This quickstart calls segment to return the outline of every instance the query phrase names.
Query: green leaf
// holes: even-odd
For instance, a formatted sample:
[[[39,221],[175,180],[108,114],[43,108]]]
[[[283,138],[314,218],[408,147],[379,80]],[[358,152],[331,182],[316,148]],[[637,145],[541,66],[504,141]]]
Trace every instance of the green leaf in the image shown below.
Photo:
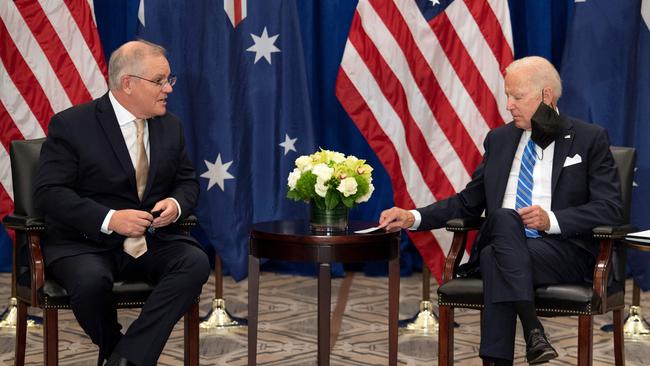
[[[353,196],[348,196],[350,197],[342,197],[342,201],[345,206],[349,208],[352,208],[355,202],[355,200]]]
[[[326,209],[330,209],[329,210],[333,209],[338,206],[338,205],[340,201],[340,196],[338,192],[333,190],[328,190],[325,199],[325,203]]]

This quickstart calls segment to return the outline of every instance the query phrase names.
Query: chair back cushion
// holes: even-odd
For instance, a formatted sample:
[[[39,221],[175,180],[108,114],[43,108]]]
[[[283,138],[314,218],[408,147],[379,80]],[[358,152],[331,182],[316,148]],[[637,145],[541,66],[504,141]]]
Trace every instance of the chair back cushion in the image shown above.
[[[10,156],[12,175],[14,198],[14,214],[20,216],[28,216],[34,218],[41,218],[42,216],[34,208],[32,196],[33,184],[40,156],[41,147],[46,138],[40,138],[31,140],[15,140],[11,142],[10,151]]]
[[[634,148],[628,147],[611,146],[610,149],[617,166],[620,179],[621,198],[624,207],[624,223],[630,223],[630,212],[633,181],[634,170],[636,158],[636,152]]]

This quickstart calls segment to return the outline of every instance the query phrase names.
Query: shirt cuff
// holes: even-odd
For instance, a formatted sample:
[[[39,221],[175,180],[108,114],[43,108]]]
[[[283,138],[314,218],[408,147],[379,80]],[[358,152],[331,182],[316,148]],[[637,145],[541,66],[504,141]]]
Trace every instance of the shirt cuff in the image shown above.
[[[167,198],[171,200],[175,203],[176,207],[177,205],[177,210],[178,214],[176,218],[172,221],[175,222],[180,218],[181,214],[181,209],[180,205],[176,199],[171,197]]]
[[[549,211],[548,213],[550,224],[550,228],[545,232],[548,234],[561,234],[561,230],[559,224],[555,215],[552,211]]]
[[[421,213],[417,210],[409,210],[409,212],[413,214],[414,218],[414,224],[409,228],[407,229],[412,230],[417,230],[421,223],[421,219],[422,219]]]
[[[109,235],[113,233],[113,231],[109,229],[109,224],[112,217],[116,210],[110,209],[105,218],[100,229],[102,233]]]

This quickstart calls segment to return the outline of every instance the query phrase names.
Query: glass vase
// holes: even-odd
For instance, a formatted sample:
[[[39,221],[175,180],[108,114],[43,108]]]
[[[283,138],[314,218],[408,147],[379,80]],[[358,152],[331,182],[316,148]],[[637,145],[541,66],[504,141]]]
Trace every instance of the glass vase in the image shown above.
[[[346,232],[348,225],[348,215],[349,209],[345,205],[340,204],[333,209],[320,209],[313,200],[310,204],[310,228],[313,232],[326,233]]]

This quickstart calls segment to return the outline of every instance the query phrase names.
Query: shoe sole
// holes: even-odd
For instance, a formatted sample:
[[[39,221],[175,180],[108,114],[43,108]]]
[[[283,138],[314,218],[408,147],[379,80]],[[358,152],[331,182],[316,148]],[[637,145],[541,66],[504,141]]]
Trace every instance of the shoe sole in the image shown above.
[[[553,359],[557,358],[558,356],[557,352],[553,350],[549,350],[543,353],[542,353],[536,357],[532,360],[527,360],[530,365],[540,364],[548,362]]]

